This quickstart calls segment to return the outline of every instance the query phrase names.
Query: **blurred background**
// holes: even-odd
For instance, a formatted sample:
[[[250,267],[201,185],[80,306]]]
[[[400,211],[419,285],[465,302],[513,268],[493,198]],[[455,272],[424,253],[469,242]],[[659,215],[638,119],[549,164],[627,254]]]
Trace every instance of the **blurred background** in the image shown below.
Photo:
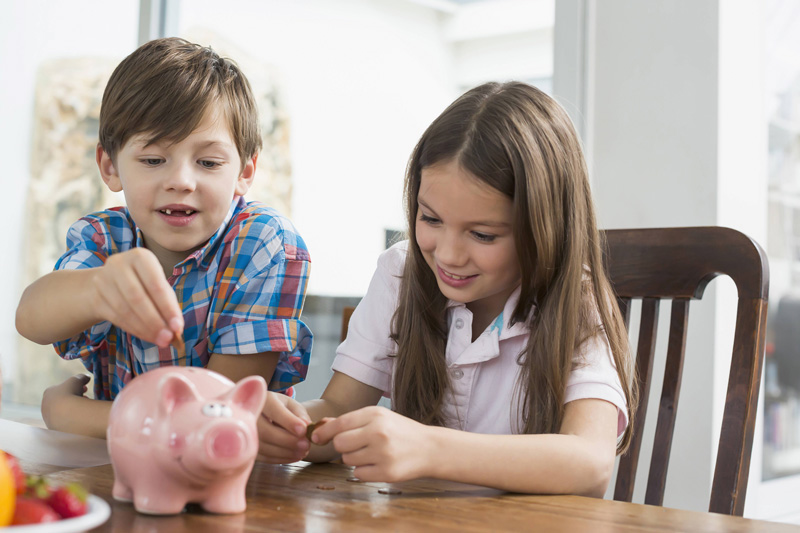
[[[308,381],[296,388],[299,400],[318,397],[330,377],[330,363],[338,341],[342,306],[355,304],[365,292],[379,253],[403,234],[402,185],[406,160],[425,127],[460,93],[486,80],[523,80],[551,94],[568,109],[584,142],[601,228],[722,225],[745,231],[768,251],[771,273],[769,330],[762,396],[745,515],[800,524],[800,399],[800,61],[800,1],[781,0],[229,0],[223,4],[210,0],[0,0],[0,143],[6,155],[0,198],[0,247],[6,252],[0,267],[0,366],[3,383],[1,416],[40,423],[38,404],[46,387],[82,370],[81,364],[61,361],[52,350],[23,340],[14,329],[14,313],[24,286],[50,270],[62,251],[67,227],[84,213],[124,202],[103,189],[94,161],[99,105],[105,83],[116,64],[143,42],[161,36],[178,36],[209,46],[238,62],[250,80],[259,102],[265,146],[250,199],[270,203],[292,219],[312,251],[312,272],[304,318],[316,335]],[[665,505],[696,510],[706,509],[729,365],[735,302],[733,283],[714,281],[691,314],[687,356]]]

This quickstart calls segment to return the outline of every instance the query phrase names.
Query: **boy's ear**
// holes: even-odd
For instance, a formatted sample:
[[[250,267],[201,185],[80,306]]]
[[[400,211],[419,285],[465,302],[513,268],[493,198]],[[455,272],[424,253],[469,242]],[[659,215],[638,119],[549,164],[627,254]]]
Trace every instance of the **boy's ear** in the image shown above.
[[[109,189],[113,192],[118,192],[122,191],[121,181],[117,171],[111,158],[102,147],[100,143],[98,143],[96,149],[96,161],[103,180]]]
[[[245,165],[237,180],[235,191],[235,195],[242,196],[248,191],[252,184],[255,174],[258,154],[255,154]]]

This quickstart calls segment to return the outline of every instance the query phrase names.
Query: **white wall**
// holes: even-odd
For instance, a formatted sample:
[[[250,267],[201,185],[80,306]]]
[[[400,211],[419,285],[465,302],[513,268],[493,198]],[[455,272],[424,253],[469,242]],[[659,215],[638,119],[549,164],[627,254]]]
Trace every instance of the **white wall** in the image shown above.
[[[44,61],[54,58],[95,56],[121,59],[135,48],[138,19],[138,1],[73,0],[69,2],[52,2],[45,0],[0,0],[0,68],[3,78],[0,89],[0,144],[5,154],[2,182],[4,191],[0,195],[0,247],[6,256],[0,264],[0,362],[9,380],[14,375],[16,366],[15,355],[18,337],[14,325],[14,314],[23,288],[19,282],[19,258],[25,246],[20,229],[22,223],[30,171],[30,161],[38,155],[30,153],[35,84],[38,66]]]
[[[758,0],[646,0],[577,0],[563,3],[565,33],[556,17],[556,57],[560,49],[575,50],[572,63],[581,73],[555,71],[554,90],[576,104],[572,115],[581,123],[591,156],[590,165],[601,228],[712,225],[736,227],[765,245],[766,233],[766,129],[762,106],[760,11]],[[735,296],[733,285],[727,280],[711,284],[702,302],[692,306],[686,360],[664,505],[700,511],[707,508],[730,358]],[[661,375],[655,375],[647,417],[653,423],[660,393]],[[647,469],[639,472],[634,501],[642,501]],[[648,460],[654,424],[647,424],[642,459]],[[662,358],[667,344],[661,341],[656,349]],[[661,311],[662,323],[668,321],[668,307]],[[756,466],[753,476],[758,480],[760,472]]]
[[[289,115],[293,193],[292,218],[311,249],[313,267],[308,291],[315,295],[360,296],[365,292],[379,254],[384,248],[384,228],[404,229],[402,187],[406,160],[423,130],[465,87],[491,79],[549,78],[552,67],[553,0],[512,0],[457,6],[448,2],[431,0],[231,0],[223,4],[214,0],[181,1],[175,29],[182,36],[202,35],[212,31],[253,59],[273,66],[281,79]],[[22,290],[16,269],[23,244],[18,231],[28,183],[35,74],[39,64],[50,58],[97,55],[120,60],[136,48],[139,1],[77,0],[70,2],[0,0],[0,73],[14,73],[14,83],[0,83],[1,101],[15,104],[0,106],[0,137],[10,154],[5,169],[7,189],[0,199],[4,228],[0,245],[15,258],[2,263],[0,294],[0,358],[8,380],[14,378],[14,352],[18,337],[14,328],[14,312]]]
[[[224,11],[234,16],[221,17],[220,3],[214,0],[198,0],[180,12],[180,34],[189,33],[195,28],[211,28],[262,61],[275,66],[283,80],[291,125],[293,197],[292,218],[308,245],[313,258],[309,290],[310,294],[363,295],[371,277],[377,256],[384,249],[384,228],[404,229],[402,186],[406,160],[425,127],[456,97],[449,49],[442,39],[440,14],[437,10],[402,0],[350,0],[331,2],[325,0],[261,1],[234,0],[224,3]]]

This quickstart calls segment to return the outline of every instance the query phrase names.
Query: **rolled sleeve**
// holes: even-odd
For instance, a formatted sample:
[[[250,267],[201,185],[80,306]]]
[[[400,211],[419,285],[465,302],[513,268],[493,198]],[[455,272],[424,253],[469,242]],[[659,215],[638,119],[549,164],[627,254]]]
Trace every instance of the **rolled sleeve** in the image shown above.
[[[215,325],[210,330],[208,348],[210,353],[231,354],[244,354],[277,352],[281,355],[268,389],[275,391],[283,390],[304,380],[307,374],[313,341],[311,330],[300,319],[308,280],[310,261],[306,251],[284,242],[282,233],[278,232],[265,239],[262,235],[255,239],[243,238],[243,244],[255,243],[256,248],[240,251],[235,257],[249,257],[248,265],[231,264],[222,275],[221,283],[225,288],[213,319]]]
[[[622,434],[627,426],[628,422],[627,403],[612,356],[611,351],[604,334],[600,334],[586,341],[582,347],[580,360],[572,371],[568,380],[565,396],[565,403],[581,399],[601,399],[611,403],[617,407],[618,415],[618,436]]]
[[[398,304],[400,280],[406,253],[405,242],[392,247],[381,255],[378,261],[378,266],[365,295],[351,316],[346,340],[337,348],[337,354],[332,366],[333,370],[347,375],[358,381],[383,391],[385,396],[389,396],[392,388],[393,356],[397,350],[396,343],[390,338],[392,319]]]

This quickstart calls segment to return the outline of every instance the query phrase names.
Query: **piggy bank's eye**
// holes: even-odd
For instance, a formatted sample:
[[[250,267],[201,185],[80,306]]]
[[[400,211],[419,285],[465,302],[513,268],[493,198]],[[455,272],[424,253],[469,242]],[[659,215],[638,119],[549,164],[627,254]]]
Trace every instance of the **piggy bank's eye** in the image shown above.
[[[232,410],[229,406],[225,405],[221,405],[221,417],[230,418],[234,415],[233,414]]]
[[[203,414],[210,417],[221,417],[222,413],[223,406],[219,404],[215,403],[205,404],[202,410]]]

